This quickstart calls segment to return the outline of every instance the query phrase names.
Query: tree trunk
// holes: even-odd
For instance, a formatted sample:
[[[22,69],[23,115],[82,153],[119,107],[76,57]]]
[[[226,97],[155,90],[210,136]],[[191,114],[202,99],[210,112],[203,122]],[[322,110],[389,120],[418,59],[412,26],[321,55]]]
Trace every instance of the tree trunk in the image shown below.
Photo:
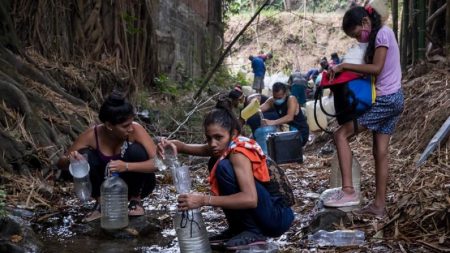
[[[409,31],[409,2],[410,1],[407,0],[403,1],[402,15],[402,19],[401,38],[400,42],[401,56],[401,66],[403,71],[405,70],[408,63],[408,46],[409,42],[408,37]]]
[[[396,38],[398,42],[399,41],[398,36],[398,0],[392,0],[392,12],[393,26],[393,30]]]
[[[418,31],[417,36],[418,34],[417,41],[417,58],[422,61],[425,57],[425,44],[426,20],[426,15],[425,0],[417,0],[417,8],[418,12],[417,17],[417,29]]]
[[[447,56],[450,56],[450,0],[447,0],[446,17],[446,48]]]

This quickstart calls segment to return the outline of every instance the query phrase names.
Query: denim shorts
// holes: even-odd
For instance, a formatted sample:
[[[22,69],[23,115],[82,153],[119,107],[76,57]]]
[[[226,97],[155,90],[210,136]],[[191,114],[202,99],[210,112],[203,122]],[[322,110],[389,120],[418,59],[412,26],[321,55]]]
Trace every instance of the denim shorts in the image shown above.
[[[396,123],[397,123],[403,111],[404,105],[404,99],[403,92],[404,91],[400,90],[395,93],[387,95],[381,96],[377,96],[375,102],[370,109],[358,118],[358,123],[368,129],[376,133],[386,134],[391,135],[394,133]]]

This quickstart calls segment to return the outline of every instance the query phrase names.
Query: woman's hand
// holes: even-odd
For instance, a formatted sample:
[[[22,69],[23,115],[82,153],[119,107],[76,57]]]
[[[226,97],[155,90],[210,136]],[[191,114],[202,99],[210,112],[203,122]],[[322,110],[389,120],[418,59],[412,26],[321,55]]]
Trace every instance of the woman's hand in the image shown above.
[[[69,161],[75,160],[78,161],[82,160],[86,160],[86,158],[81,154],[77,151],[73,151],[69,153],[68,156]]]
[[[262,119],[262,124],[260,125],[265,126],[270,126],[275,125],[275,121],[273,120],[266,119]]]
[[[189,194],[180,194],[178,197],[178,208],[179,210],[183,210],[196,209],[206,205],[205,202],[207,196],[203,194],[197,193],[193,193]]]
[[[332,81],[335,77],[336,73],[342,72],[344,69],[344,68],[343,64],[338,64],[333,66],[329,69],[329,73],[328,71],[330,81]]]
[[[121,160],[111,160],[108,164],[107,166],[109,170],[109,173],[118,172],[127,172],[128,170],[128,162],[125,162]]]
[[[170,149],[171,149],[174,155],[176,156],[177,154],[177,148],[175,144],[171,141],[165,138],[161,138],[160,141],[157,146],[157,154],[164,159],[165,159],[165,150]]]

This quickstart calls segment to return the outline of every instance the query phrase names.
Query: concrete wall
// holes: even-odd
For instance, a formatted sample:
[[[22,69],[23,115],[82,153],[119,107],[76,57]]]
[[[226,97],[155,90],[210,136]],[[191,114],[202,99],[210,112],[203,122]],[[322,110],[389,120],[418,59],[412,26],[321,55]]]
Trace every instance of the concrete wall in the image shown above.
[[[156,25],[157,31],[159,72],[167,74],[174,80],[182,82],[191,77],[196,78],[200,78],[207,72],[208,66],[214,63],[221,51],[222,47],[220,44],[223,37],[223,32],[221,22],[221,0],[160,0],[158,6]]]

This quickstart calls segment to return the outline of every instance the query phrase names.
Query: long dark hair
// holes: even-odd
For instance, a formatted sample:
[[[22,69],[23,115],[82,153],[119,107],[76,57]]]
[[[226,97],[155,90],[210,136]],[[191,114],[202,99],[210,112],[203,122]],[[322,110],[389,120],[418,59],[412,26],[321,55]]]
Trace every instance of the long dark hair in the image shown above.
[[[216,104],[215,108],[205,116],[203,124],[205,131],[207,127],[213,124],[218,124],[229,132],[231,137],[235,129],[239,134],[241,131],[241,124],[238,119],[235,115],[232,110],[232,102],[227,93],[223,95],[219,96],[218,102]]]
[[[112,125],[116,125],[124,122],[134,116],[134,109],[133,105],[128,102],[123,93],[117,91],[113,91],[107,98],[102,105],[99,112],[99,118],[102,123],[108,122],[112,124]]]
[[[348,34],[358,25],[362,25],[362,21],[364,17],[369,17],[371,21],[371,29],[368,46],[365,55],[365,61],[368,63],[373,63],[373,59],[375,51],[375,42],[378,31],[380,30],[383,24],[381,17],[374,9],[370,8],[370,14],[364,7],[358,6],[347,10],[343,18],[342,24],[342,28],[345,33]]]

